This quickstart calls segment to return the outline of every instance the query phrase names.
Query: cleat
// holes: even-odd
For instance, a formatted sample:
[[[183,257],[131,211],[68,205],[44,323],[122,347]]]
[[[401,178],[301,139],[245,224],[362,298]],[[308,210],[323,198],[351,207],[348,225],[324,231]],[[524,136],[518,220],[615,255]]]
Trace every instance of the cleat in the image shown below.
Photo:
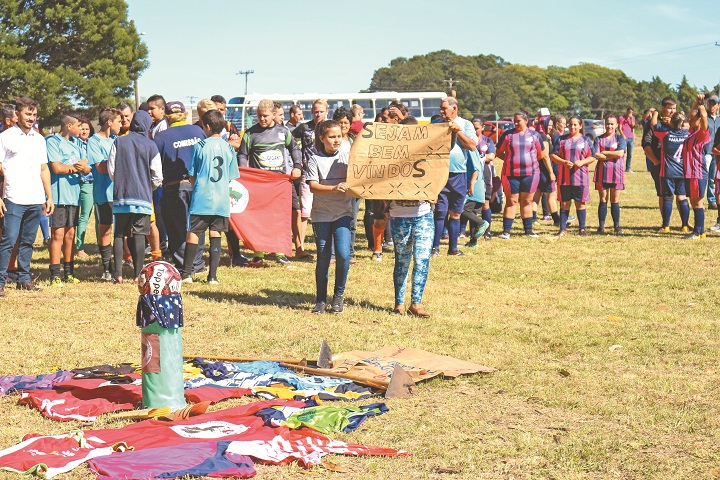
[[[111,282],[113,279],[112,275],[109,271],[105,271],[101,276],[101,280],[107,282]]]
[[[557,237],[564,237],[567,233],[567,231],[565,230],[560,230],[556,236]]]
[[[511,235],[510,234],[509,232],[504,232],[498,235],[498,237],[499,239],[504,240],[509,240]]]
[[[72,284],[77,284],[81,281],[72,275],[67,275],[65,278],[65,283]]]
[[[658,234],[659,233],[663,234],[670,233],[670,227],[668,226],[666,227],[662,227],[658,230]]]
[[[64,287],[64,284],[59,276],[56,276],[52,278],[50,283],[51,287],[54,287],[59,288]]]
[[[193,278],[191,276],[187,276],[182,278],[182,283],[186,283],[191,284],[189,283],[194,283]]]
[[[529,238],[539,238],[539,235],[532,231],[530,231],[525,233],[525,236]]]
[[[614,233],[617,235],[622,235],[624,234],[624,230],[620,227],[616,227],[618,228],[614,228]]]
[[[584,229],[580,229],[578,233],[579,236],[583,237],[587,237],[588,235],[586,230]]]
[[[435,248],[432,248],[431,253],[431,257],[438,257],[440,254],[439,249]]]
[[[382,261],[382,253],[380,252],[374,252],[371,257],[372,262],[373,261],[380,262]]]
[[[481,237],[486,232],[490,225],[485,219],[478,229],[479,230],[475,233],[474,238],[477,239]]]
[[[287,266],[292,264],[292,262],[283,254],[278,254],[276,257],[276,261],[280,264],[284,266]]]
[[[465,255],[462,251],[456,250],[454,251],[449,251],[447,255],[450,256],[465,256]]]
[[[683,226],[681,230],[682,233],[687,234],[691,233],[689,226]]]
[[[598,234],[605,234],[606,232],[605,228],[603,227],[598,227],[595,233]]]

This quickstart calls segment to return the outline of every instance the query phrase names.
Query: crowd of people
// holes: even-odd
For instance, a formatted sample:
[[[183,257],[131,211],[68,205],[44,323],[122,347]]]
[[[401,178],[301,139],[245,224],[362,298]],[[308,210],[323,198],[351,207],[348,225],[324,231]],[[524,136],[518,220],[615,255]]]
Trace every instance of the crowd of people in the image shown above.
[[[21,96],[2,106],[3,130],[0,134],[0,172],[3,182],[0,204],[0,296],[5,296],[5,285],[13,280],[21,290],[38,290],[29,273],[33,246],[39,227],[48,246],[50,283],[54,288],[79,282],[74,270],[75,256],[85,256],[85,235],[91,214],[95,215],[100,264],[99,277],[104,281],[123,283],[123,266],[129,262],[136,280],[146,256],[175,263],[186,283],[207,270],[207,283],[217,284],[223,231],[234,266],[263,267],[271,257],[284,266],[292,261],[280,252],[253,252],[251,259],[241,254],[240,240],[229,226],[229,182],[239,177],[238,165],[288,175],[292,185],[291,220],[295,260],[315,261],[316,301],[312,313],[343,312],[346,281],[355,253],[359,200],[346,194],[348,160],[351,146],[365,119],[361,105],[337,108],[328,120],[328,104],[320,98],[313,103],[310,121],[304,122],[302,109],[293,104],[286,123],[283,105],[264,99],[257,105],[257,123],[241,133],[225,116],[226,100],[218,95],[197,102],[198,123],[188,125],[185,104],[153,95],[136,111],[126,102],[100,110],[96,133],[90,120],[71,110],[61,112],[59,132],[45,137],[37,124],[37,101]],[[620,199],[630,167],[636,122],[632,108],[622,116],[606,115],[604,132],[593,140],[585,135],[583,119],[540,112],[533,119],[523,110],[513,114],[514,128],[502,134],[497,142],[486,136],[483,118],[459,118],[457,99],[446,97],[434,122],[445,122],[452,133],[448,179],[436,202],[366,200],[363,221],[372,261],[382,261],[383,244],[394,246],[395,313],[430,317],[421,304],[431,258],[440,254],[441,239],[446,236],[449,256],[464,256],[458,244],[469,223],[467,248],[477,247],[479,239],[491,240],[492,213],[502,211],[502,231],[494,237],[508,241],[518,209],[526,237],[539,237],[533,230],[540,205],[558,229],[557,237],[566,236],[571,221],[578,220],[580,236],[587,236],[587,203],[590,199],[590,165],[597,162],[592,180],[598,194],[597,233],[604,234],[609,200],[614,234],[622,234]],[[674,99],[664,98],[660,110],[648,109],[642,117],[642,146],[656,186],[662,221],[660,232],[669,232],[674,196],[687,240],[705,237],[704,196],[716,210],[715,191],[716,175],[718,96],[700,94],[689,113],[677,112]],[[396,102],[381,110],[375,122],[417,124],[404,104]],[[316,243],[317,259],[304,248],[310,218]],[[333,297],[328,303],[329,268],[335,262]],[[406,286],[411,263],[411,299],[406,310]],[[209,269],[204,262],[205,231],[209,237]],[[496,176],[494,159],[502,160],[502,174]],[[694,228],[689,225],[690,205],[694,213]],[[711,230],[720,231],[720,217]],[[569,215],[574,202],[576,216]]]

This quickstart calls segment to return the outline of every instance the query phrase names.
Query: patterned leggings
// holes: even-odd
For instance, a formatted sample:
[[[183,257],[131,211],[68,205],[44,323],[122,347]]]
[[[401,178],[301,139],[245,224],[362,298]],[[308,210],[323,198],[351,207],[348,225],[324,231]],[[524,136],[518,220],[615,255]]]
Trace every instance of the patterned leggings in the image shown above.
[[[417,304],[421,303],[424,290],[428,275],[432,244],[434,237],[434,222],[433,213],[429,212],[423,216],[406,218],[396,217],[391,217],[391,229],[393,238],[395,254],[395,262],[393,275],[396,305],[403,305],[405,301],[406,283],[410,264],[414,257],[414,262],[412,276],[412,282],[411,303]]]

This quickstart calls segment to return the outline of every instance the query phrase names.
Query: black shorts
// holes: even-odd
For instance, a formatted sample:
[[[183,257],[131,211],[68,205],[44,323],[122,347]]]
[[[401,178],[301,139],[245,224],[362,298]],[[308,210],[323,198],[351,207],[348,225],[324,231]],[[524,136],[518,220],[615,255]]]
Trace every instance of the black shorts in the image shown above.
[[[194,215],[190,214],[190,227],[188,231],[195,233],[200,233],[209,230],[217,232],[227,232],[229,228],[229,218],[215,215]]]
[[[151,231],[150,228],[150,215],[146,214],[128,213],[117,213],[115,216],[115,231],[114,238],[120,238],[123,236],[128,235],[132,232],[133,235],[149,235]]]
[[[98,224],[103,225],[113,225],[113,217],[112,204],[108,202],[108,203],[99,204],[95,204],[95,212],[98,220]]]
[[[56,205],[51,218],[52,222],[51,224],[52,228],[69,228],[78,226],[79,214],[79,207],[70,205]]]
[[[300,211],[301,209],[300,203],[299,201],[298,188],[295,187],[295,186],[293,181],[292,196],[292,210],[295,211]]]

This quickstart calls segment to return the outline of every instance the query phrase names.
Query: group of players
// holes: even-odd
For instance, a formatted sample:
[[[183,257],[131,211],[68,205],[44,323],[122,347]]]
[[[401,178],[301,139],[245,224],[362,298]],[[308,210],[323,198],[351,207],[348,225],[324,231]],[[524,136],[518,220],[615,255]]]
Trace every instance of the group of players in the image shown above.
[[[219,95],[198,103],[199,122],[188,126],[184,104],[153,95],[143,104],[141,117],[126,103],[101,110],[98,120],[99,131],[90,137],[91,123],[76,112],[66,111],[60,116],[60,131],[44,139],[50,177],[48,198],[53,205],[49,238],[51,285],[79,282],[74,274],[74,255],[82,249],[82,234],[76,241],[76,228],[81,217],[87,225],[87,204],[94,205],[103,280],[122,282],[122,259],[132,258],[135,277],[139,273],[147,248],[154,259],[164,256],[178,265],[186,282],[205,267],[203,257],[204,231],[210,230],[210,283],[217,282],[221,232],[227,232],[229,248],[235,265],[263,266],[264,252],[255,252],[252,260],[242,257],[238,239],[228,228],[227,183],[237,176],[237,164],[289,174],[293,181],[292,226],[297,259],[313,259],[304,248],[305,233],[311,213],[312,193],[305,179],[308,160],[316,153],[315,128],[327,119],[328,105],[320,99],[313,104],[311,121],[303,123],[303,111],[295,105],[290,110],[290,121],[285,123],[283,106],[265,100],[258,108],[258,124],[241,134],[233,124],[224,120],[225,100]],[[469,247],[477,246],[477,238],[491,239],[491,201],[497,196],[498,187],[493,185],[495,156],[502,161],[501,184],[506,197],[502,231],[496,238],[508,240],[518,206],[526,237],[538,237],[533,228],[540,203],[564,237],[571,221],[570,208],[574,201],[580,236],[587,236],[586,205],[590,198],[590,164],[597,162],[592,181],[599,195],[597,233],[604,233],[609,201],[614,233],[623,234],[620,219],[620,192],[624,189],[634,137],[635,119],[630,108],[624,116],[606,115],[604,132],[593,141],[583,133],[583,121],[579,116],[539,115],[532,120],[524,110],[513,115],[514,129],[505,132],[496,143],[484,135],[482,118],[473,118],[470,135],[456,127],[463,141],[472,138],[483,167],[465,182],[461,208],[450,208],[450,215],[435,216],[436,238],[431,255],[438,255],[441,222],[468,220],[471,226]],[[705,237],[703,200],[720,146],[713,148],[719,97],[699,95],[689,114],[677,111],[673,98],[663,98],[661,111],[648,108],[643,117],[643,148],[656,186],[662,218],[661,233],[669,232],[674,196],[688,240]],[[351,110],[337,109],[333,119],[339,122],[347,148],[364,121],[362,109],[355,104]],[[383,110],[375,120],[395,123],[412,121],[402,103]],[[376,221],[373,235],[367,234],[375,261],[381,259],[383,221]],[[18,119],[16,106],[10,103],[3,108],[4,132],[10,132]],[[120,182],[115,181],[126,157],[144,164],[143,171],[123,172]],[[486,187],[482,199],[472,195],[478,175]],[[358,203],[354,202],[351,250],[352,260]],[[15,254],[20,246],[20,231],[13,231],[14,238]],[[277,253],[276,260],[284,265],[291,261]],[[694,212],[694,228],[689,225],[690,204]],[[10,259],[10,279],[15,261]],[[131,140],[117,142],[132,133]],[[720,219],[712,229],[720,231]],[[19,102],[24,109],[28,99]],[[462,254],[455,248],[450,254]]]

